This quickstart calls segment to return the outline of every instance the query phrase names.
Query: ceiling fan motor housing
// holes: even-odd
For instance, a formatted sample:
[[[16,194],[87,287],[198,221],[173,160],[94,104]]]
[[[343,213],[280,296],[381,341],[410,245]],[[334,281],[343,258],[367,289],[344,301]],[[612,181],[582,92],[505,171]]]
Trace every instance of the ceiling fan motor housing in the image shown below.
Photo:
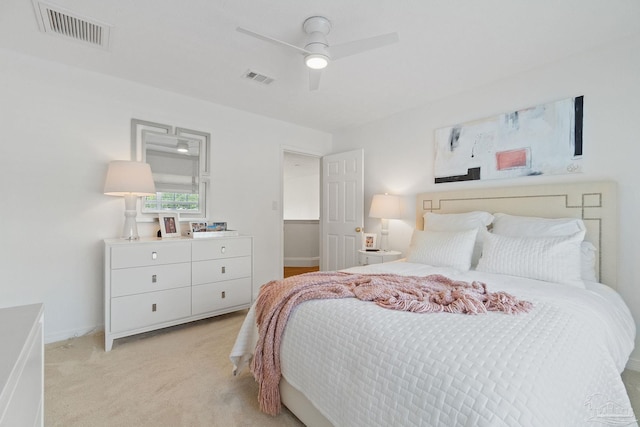
[[[332,27],[330,22],[327,18],[320,16],[313,16],[306,19],[303,24],[303,28],[306,33],[311,34],[316,32],[320,33],[324,35],[328,35]]]

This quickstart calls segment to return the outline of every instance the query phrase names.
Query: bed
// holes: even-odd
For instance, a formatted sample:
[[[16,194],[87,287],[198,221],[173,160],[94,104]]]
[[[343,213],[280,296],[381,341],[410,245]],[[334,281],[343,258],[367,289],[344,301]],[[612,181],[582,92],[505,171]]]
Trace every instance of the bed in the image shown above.
[[[404,276],[442,275],[455,280],[484,282],[490,291],[504,291],[534,305],[528,313],[514,315],[497,312],[475,315],[440,313],[420,314],[391,310],[353,298],[308,301],[294,308],[282,336],[280,393],[282,402],[308,426],[526,426],[637,425],[620,375],[634,346],[635,324],[622,298],[615,292],[617,235],[616,186],[610,182],[580,183],[427,193],[417,195],[416,229],[406,260],[349,269],[350,274],[390,274]],[[254,307],[250,309],[230,355],[236,372],[245,368],[253,356],[257,335]],[[469,220],[482,222],[491,214],[491,233],[469,239]],[[450,244],[454,237],[465,244]],[[538,218],[564,218],[547,222]]]

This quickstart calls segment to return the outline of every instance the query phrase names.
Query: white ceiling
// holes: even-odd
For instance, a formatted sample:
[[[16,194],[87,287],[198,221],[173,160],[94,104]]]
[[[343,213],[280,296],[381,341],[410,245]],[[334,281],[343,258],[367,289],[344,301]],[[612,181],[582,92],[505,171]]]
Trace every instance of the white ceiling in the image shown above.
[[[57,4],[75,13],[113,25],[111,48],[105,51],[39,32],[32,2],[28,0],[1,0],[0,5],[0,47],[106,74],[317,129],[330,132],[375,120],[520,73],[550,62],[640,33],[640,0],[263,0],[52,0]],[[331,63],[325,71],[318,91],[308,92],[308,76],[300,55],[234,31],[240,26],[298,45],[303,45],[302,21],[313,15],[324,15],[334,23],[328,41],[335,44],[395,31],[399,33],[399,43]],[[270,76],[276,80],[267,86],[240,77],[249,69]]]

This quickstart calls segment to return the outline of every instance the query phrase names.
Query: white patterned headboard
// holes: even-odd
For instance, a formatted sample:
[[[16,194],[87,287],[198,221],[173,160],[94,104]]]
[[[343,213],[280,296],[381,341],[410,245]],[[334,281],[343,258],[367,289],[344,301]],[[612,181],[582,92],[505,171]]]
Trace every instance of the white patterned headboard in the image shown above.
[[[444,213],[459,213],[477,210],[487,211],[492,213],[501,212],[514,215],[543,217],[548,218],[582,218],[588,231],[584,239],[595,245],[598,250],[598,260],[596,270],[600,281],[615,289],[617,284],[617,243],[618,239],[617,220],[617,187],[615,182],[603,181],[527,186],[521,186],[421,193],[417,195],[416,229],[424,229],[423,215],[427,212]]]

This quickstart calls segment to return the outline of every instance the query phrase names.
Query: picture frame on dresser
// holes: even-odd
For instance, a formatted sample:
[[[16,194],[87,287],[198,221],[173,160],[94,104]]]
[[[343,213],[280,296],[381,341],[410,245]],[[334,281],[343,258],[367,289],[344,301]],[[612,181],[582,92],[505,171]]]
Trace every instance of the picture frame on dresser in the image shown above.
[[[227,223],[225,222],[214,222],[209,224],[208,225],[207,227],[208,231],[226,231],[227,229]]]
[[[179,215],[175,213],[168,213],[164,214],[159,214],[159,220],[161,235],[162,238],[180,237]]]
[[[192,222],[189,222],[191,232],[193,233],[198,232],[203,232],[207,231],[207,222],[205,221],[200,221],[196,222],[190,221]]]

